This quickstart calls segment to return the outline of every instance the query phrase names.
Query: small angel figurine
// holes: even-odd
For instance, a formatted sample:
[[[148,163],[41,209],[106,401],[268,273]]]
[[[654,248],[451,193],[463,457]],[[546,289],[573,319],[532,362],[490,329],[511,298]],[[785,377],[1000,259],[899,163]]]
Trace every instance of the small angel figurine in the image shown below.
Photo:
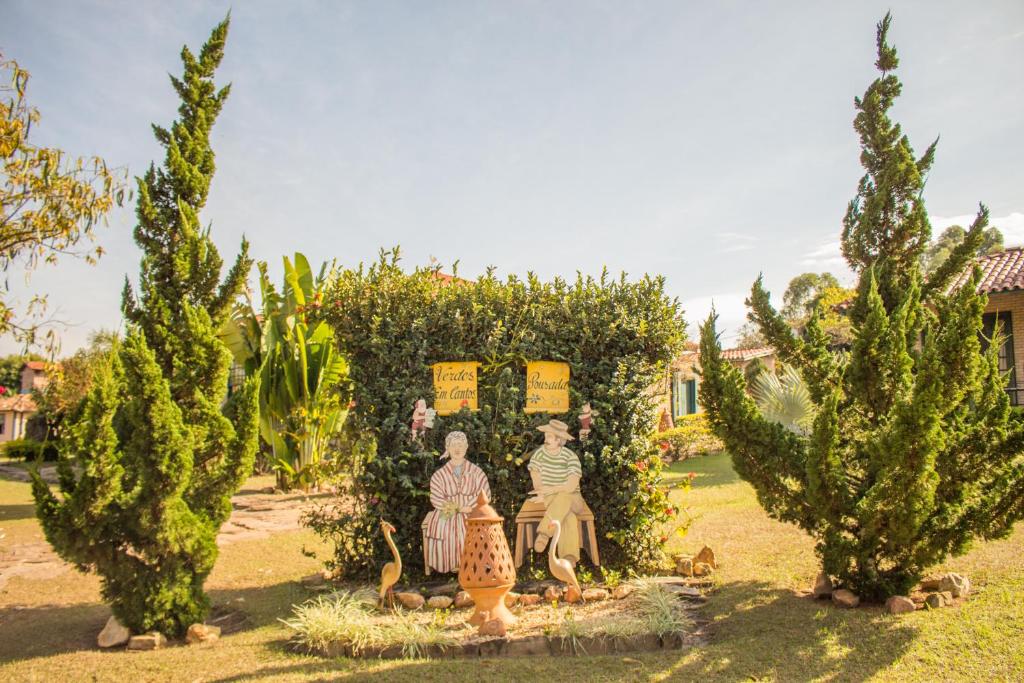
[[[428,408],[424,399],[418,399],[415,405],[411,423],[411,434],[413,439],[417,439],[423,435],[427,429],[433,428],[434,417],[437,413],[434,409]]]
[[[588,439],[592,426],[592,418],[598,415],[598,413],[592,410],[589,401],[582,406],[582,411],[578,418],[580,422],[580,426],[579,437],[581,441],[585,441]]]

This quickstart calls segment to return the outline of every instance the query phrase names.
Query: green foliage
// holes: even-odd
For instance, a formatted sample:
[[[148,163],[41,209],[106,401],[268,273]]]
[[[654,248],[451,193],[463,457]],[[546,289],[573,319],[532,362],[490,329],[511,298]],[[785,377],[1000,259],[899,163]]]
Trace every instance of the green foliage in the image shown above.
[[[795,367],[786,365],[779,374],[767,372],[762,373],[756,378],[752,394],[765,419],[781,424],[791,431],[804,435],[809,433],[817,410],[811,399],[805,382]]]
[[[806,320],[818,306],[819,299],[826,290],[840,287],[839,282],[833,274],[827,272],[819,273],[804,273],[791,279],[783,296],[784,307],[781,312],[783,316],[791,320]]]
[[[30,132],[40,121],[40,113],[26,101],[30,74],[0,52],[0,267],[5,275],[0,286],[0,335],[9,333],[28,348],[36,344],[46,306],[46,296],[33,296],[25,312],[27,318],[19,320],[12,301],[8,299],[8,273],[19,262],[28,273],[42,263],[55,264],[61,255],[80,256],[92,264],[104,253],[101,247],[82,250],[81,245],[95,240],[95,227],[115,205],[122,205],[125,198],[124,172],[110,169],[101,157],[68,159],[62,150],[38,146],[29,141]],[[57,350],[58,340],[52,327],[46,331],[47,346],[52,356]]]
[[[251,380],[225,404],[230,354],[216,336],[240,290],[250,266],[245,247],[225,282],[219,284],[221,261],[207,230],[200,228],[198,213],[205,202],[214,167],[208,134],[228,90],[215,91],[212,76],[223,54],[228,22],[218,25],[198,56],[183,48],[184,78],[171,80],[182,99],[179,118],[169,131],[154,126],[157,139],[168,150],[163,168],[151,168],[139,183],[136,240],[144,251],[138,299],[126,283],[123,309],[130,323],[125,340],[92,376],[92,384],[80,413],[63,435],[58,466],[60,498],[36,474],[32,480],[37,512],[47,538],[61,556],[83,571],[95,571],[101,578],[101,593],[119,620],[134,632],[159,631],[172,636],[203,620],[210,605],[202,587],[217,558],[216,533],[231,512],[230,497],[251,470],[258,431],[257,380]]]
[[[972,539],[1005,537],[1024,513],[1024,417],[1010,409],[994,345],[983,355],[979,339],[986,298],[976,293],[980,271],[959,291],[945,292],[951,278],[964,269],[981,243],[988,217],[983,206],[963,241],[924,283],[919,265],[931,233],[921,193],[934,155],[934,145],[916,159],[905,135],[886,115],[901,87],[893,72],[897,65],[896,52],[886,41],[889,15],[877,26],[879,76],[856,102],[855,128],[860,135],[865,172],[845,219],[841,248],[860,280],[850,314],[854,334],[849,352],[831,352],[819,311],[812,315],[801,338],[772,307],[759,279],[748,301],[752,317],[784,361],[799,370],[817,412],[810,433],[804,437],[763,416],[754,400],[746,394],[742,375],[722,359],[712,314],[701,333],[702,399],[714,429],[732,454],[737,473],[754,486],[761,503],[773,517],[798,524],[815,538],[824,571],[869,600],[907,592],[929,566],[965,550]]]
[[[29,438],[24,438],[6,442],[2,444],[2,452],[6,457],[14,460],[35,461],[40,459],[50,461],[57,459],[57,452],[55,447],[50,443],[45,443]]]
[[[702,455],[722,449],[722,444],[712,431],[704,413],[697,413],[676,418],[674,428],[652,434],[649,439],[661,452],[662,458],[670,462],[687,458],[696,455]]]
[[[39,412],[38,416],[44,423],[44,432],[51,438],[57,438],[61,435],[64,423],[76,419],[86,396],[91,387],[93,375],[109,361],[109,356],[118,340],[116,333],[104,331],[100,331],[91,335],[88,346],[80,350],[49,368],[47,385],[34,393]]]
[[[646,277],[636,282],[602,277],[543,283],[536,278],[499,280],[490,273],[473,282],[443,283],[432,269],[403,273],[396,252],[370,267],[341,273],[323,304],[323,316],[335,326],[339,349],[349,360],[355,403],[349,418],[355,430],[374,439],[376,447],[353,474],[352,509],[313,516],[312,526],[336,543],[335,567],[350,576],[373,578],[389,555],[378,529],[381,514],[397,527],[395,538],[409,572],[422,571],[421,522],[429,508],[429,477],[438,468],[445,435],[453,429],[466,432],[470,445],[468,457],[488,475],[496,509],[504,516],[507,536],[512,537],[515,516],[532,485],[523,459],[543,442],[536,428],[553,416],[524,413],[526,360],[563,360],[571,365],[570,412],[559,417],[572,424],[582,405],[589,401],[596,415],[589,441],[570,443],[582,459],[582,493],[596,514],[602,561],[609,566],[648,566],[660,560],[662,539],[656,530],[671,517],[664,492],[659,489],[661,462],[647,437],[655,427],[654,401],[649,391],[682,347],[685,329],[677,303],[665,297],[662,279]],[[479,411],[437,417],[421,443],[411,439],[410,422],[416,399],[433,400],[432,362],[479,360]]]
[[[293,263],[284,257],[285,284],[280,294],[270,282],[265,262],[258,264],[263,309],[259,315],[251,301],[237,307],[223,329],[223,339],[249,377],[260,375],[260,434],[270,448],[282,487],[317,485],[328,468],[325,459],[330,442],[338,435],[346,417],[348,404],[347,363],[335,347],[333,330],[326,321],[307,319],[321,304],[325,283],[335,272],[325,264],[315,279],[305,256],[296,252]]]
[[[945,229],[930,245],[921,258],[921,264],[922,272],[927,276],[943,265],[957,247],[965,241],[968,232],[961,226],[954,225]],[[982,232],[982,239],[975,252],[976,257],[1004,250],[1004,238],[1002,232],[996,227],[989,227]]]

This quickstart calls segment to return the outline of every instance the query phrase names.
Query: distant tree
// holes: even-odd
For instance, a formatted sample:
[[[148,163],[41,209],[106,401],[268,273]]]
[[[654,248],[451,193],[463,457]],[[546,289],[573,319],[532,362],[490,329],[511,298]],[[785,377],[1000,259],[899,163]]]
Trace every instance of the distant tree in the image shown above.
[[[225,280],[221,281],[222,261],[210,236],[199,220],[215,169],[209,134],[228,94],[228,88],[217,89],[212,77],[223,56],[228,20],[217,26],[197,56],[183,48],[184,77],[170,79],[180,98],[179,117],[168,130],[154,125],[155,136],[167,152],[162,168],[151,167],[138,184],[136,241],[143,250],[138,297],[126,282],[123,305],[129,328],[123,343],[94,377],[79,418],[69,426],[58,464],[60,497],[35,473],[32,480],[37,512],[47,538],[64,560],[101,575],[101,593],[120,622],[136,633],[155,631],[180,637],[191,624],[203,621],[211,605],[203,587],[217,557],[216,534],[231,512],[230,498],[251,471],[258,438],[258,379],[253,378],[226,401],[230,354],[217,335],[242,289],[251,266],[246,243]]]
[[[934,271],[948,259],[953,250],[964,242],[967,232],[964,228],[958,225],[952,225],[944,230],[929,246],[921,258],[923,271],[926,276]],[[1004,238],[1000,230],[996,227],[989,227],[984,231],[982,241],[974,255],[979,256],[1004,250]]]
[[[747,322],[740,329],[735,344],[735,348],[742,349],[750,349],[759,348],[767,346],[767,342],[764,336],[754,323]]]
[[[0,286],[0,335],[11,334],[28,348],[37,344],[39,334],[45,327],[47,344],[51,351],[56,351],[57,339],[53,328],[45,325],[45,296],[34,296],[20,314],[9,297],[9,273],[18,263],[26,271],[34,270],[40,262],[55,263],[60,255],[80,256],[91,264],[104,253],[101,246],[82,247],[83,242],[93,242],[95,227],[115,204],[121,205],[126,197],[125,175],[110,169],[105,161],[99,157],[68,159],[61,149],[36,146],[28,141],[31,129],[40,119],[40,114],[26,99],[30,74],[0,53],[0,267],[6,276]]]
[[[701,333],[702,402],[714,430],[732,454],[737,472],[756,489],[759,501],[773,517],[797,524],[814,537],[824,572],[867,599],[880,600],[894,594],[906,594],[927,569],[950,555],[964,552],[972,540],[1006,537],[1024,513],[1024,415],[1011,410],[994,343],[983,355],[979,338],[987,297],[977,292],[980,268],[964,286],[947,295],[948,283],[969,264],[983,240],[989,212],[983,206],[964,239],[925,282],[919,263],[929,244],[930,230],[922,194],[934,157],[935,143],[917,158],[906,136],[887,114],[902,87],[894,72],[898,63],[895,49],[886,42],[890,15],[877,26],[878,77],[855,102],[864,174],[844,219],[841,251],[860,281],[850,314],[854,337],[849,352],[834,352],[815,312],[801,337],[773,307],[760,279],[748,300],[754,318],[783,361],[800,372],[816,414],[807,437],[765,417],[746,391],[743,375],[722,358],[712,314]]]
[[[853,340],[853,329],[850,314],[850,307],[856,295],[856,290],[840,287],[828,287],[821,291],[816,300],[814,312],[818,317],[818,322],[822,331],[829,338],[830,344],[833,348],[846,348]]]
[[[79,409],[92,386],[95,375],[110,362],[110,358],[119,340],[116,332],[101,330],[90,335],[88,345],[53,366],[46,387],[35,392],[36,402],[48,434],[55,439],[59,437],[63,423],[77,418]]]
[[[781,313],[796,324],[807,320],[815,309],[821,295],[825,290],[839,288],[840,284],[836,277],[827,271],[822,273],[804,273],[793,278],[789,283],[783,295],[784,306]]]

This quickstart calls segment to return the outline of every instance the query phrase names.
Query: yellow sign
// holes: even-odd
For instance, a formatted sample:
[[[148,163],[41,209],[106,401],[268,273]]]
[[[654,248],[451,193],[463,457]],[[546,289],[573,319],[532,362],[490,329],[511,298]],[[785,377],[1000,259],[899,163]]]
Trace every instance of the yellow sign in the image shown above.
[[[432,366],[435,393],[434,408],[439,415],[449,415],[457,412],[464,408],[474,411],[478,411],[477,362],[448,362],[437,363]]]
[[[526,375],[526,405],[525,412],[530,413],[540,412],[555,413],[566,413],[569,409],[569,390],[570,368],[568,363],[545,361],[528,361]]]

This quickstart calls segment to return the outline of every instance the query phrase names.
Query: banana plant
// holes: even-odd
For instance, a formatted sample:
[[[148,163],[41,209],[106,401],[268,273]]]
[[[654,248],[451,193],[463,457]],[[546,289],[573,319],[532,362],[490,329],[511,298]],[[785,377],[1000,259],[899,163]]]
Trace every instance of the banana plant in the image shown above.
[[[284,487],[318,485],[331,439],[339,432],[347,415],[346,389],[348,365],[335,346],[333,330],[327,322],[310,322],[306,314],[320,304],[324,288],[335,268],[324,264],[315,278],[303,254],[295,253],[294,263],[284,256],[284,285],[280,293],[270,281],[265,261],[258,264],[262,308],[258,315],[250,295],[236,310],[221,336],[248,376],[257,373],[261,374],[260,411],[260,434],[271,450],[279,482]]]

